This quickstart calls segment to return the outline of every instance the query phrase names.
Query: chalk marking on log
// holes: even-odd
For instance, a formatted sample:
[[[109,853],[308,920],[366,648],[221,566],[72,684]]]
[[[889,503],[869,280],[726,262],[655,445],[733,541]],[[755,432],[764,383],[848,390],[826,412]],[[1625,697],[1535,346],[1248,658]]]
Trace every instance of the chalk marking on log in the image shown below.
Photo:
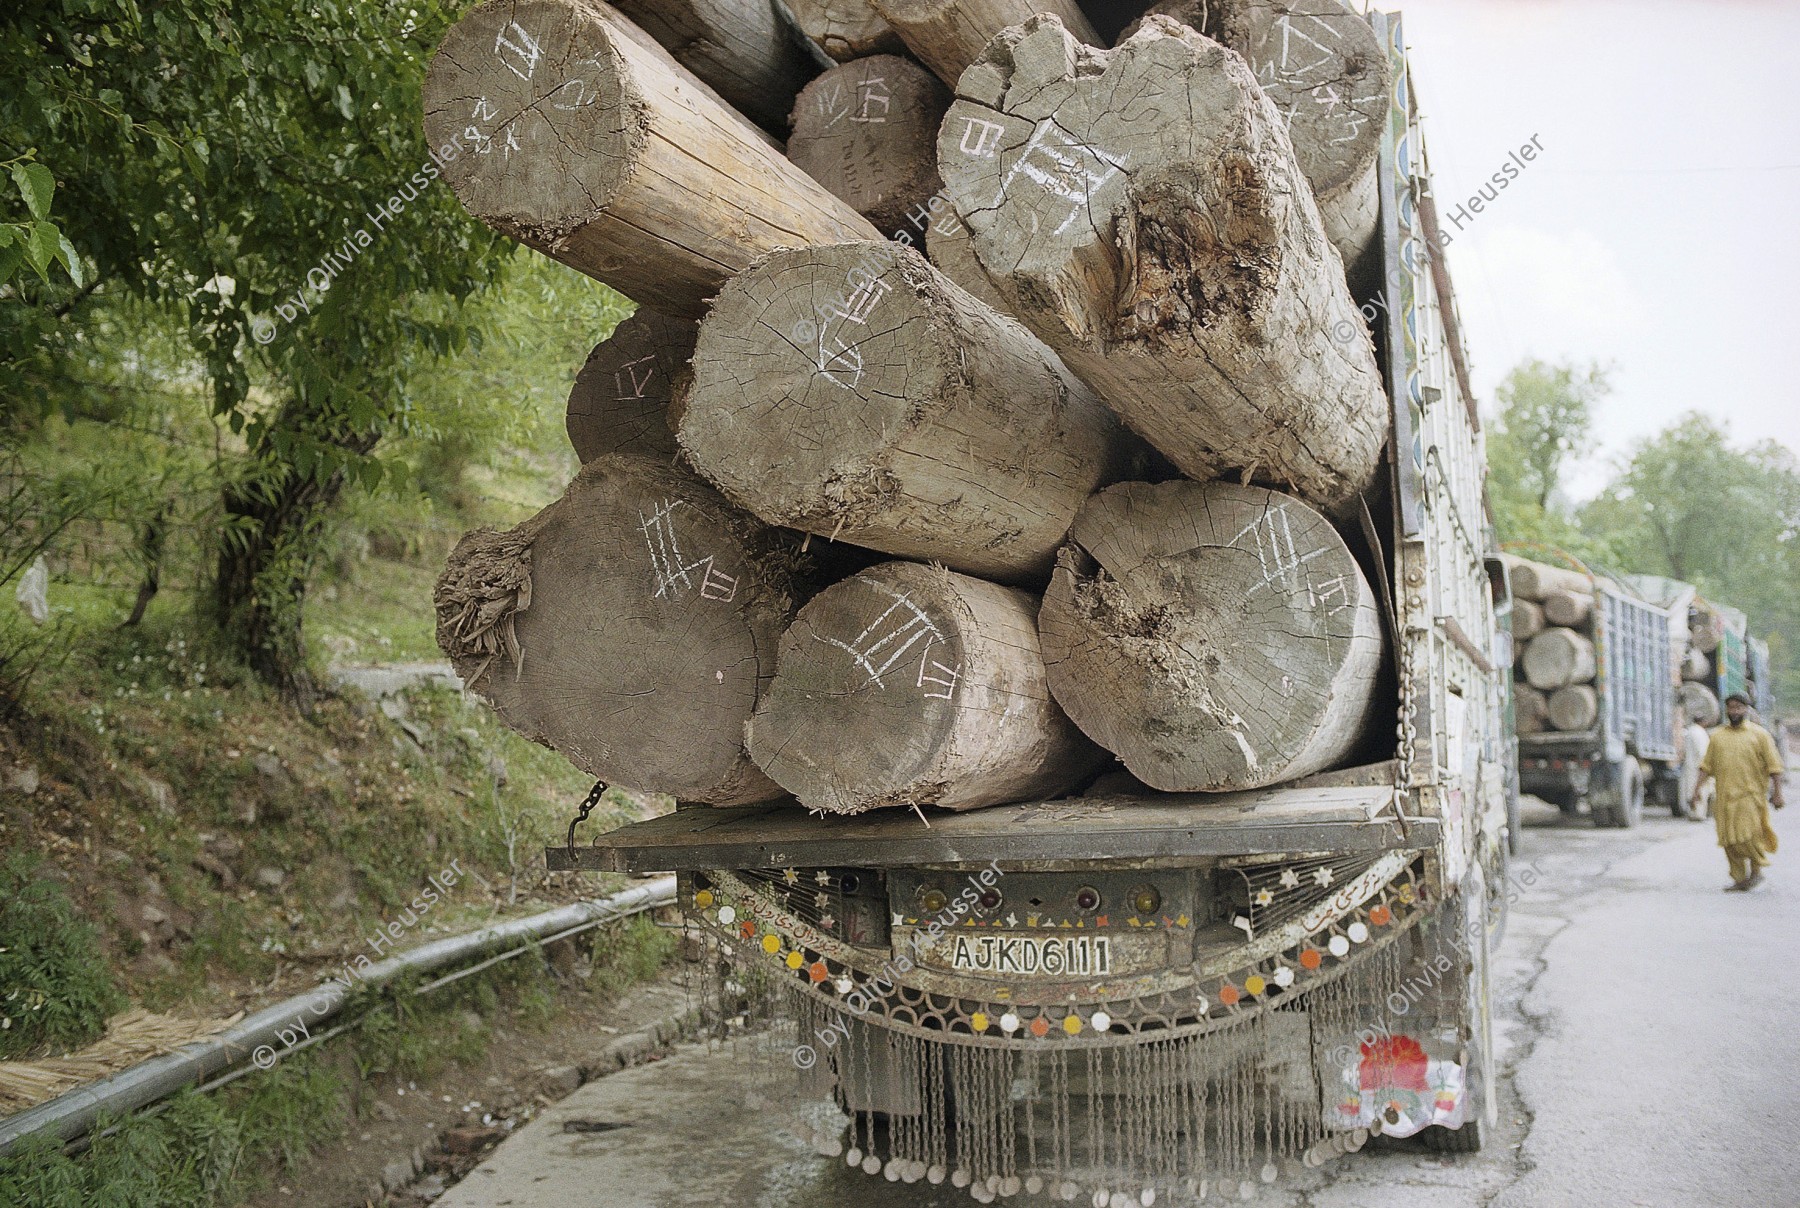
[[[932,644],[928,644],[925,651],[921,656],[918,679],[915,686],[924,689],[928,683],[942,688],[941,692],[927,690],[923,693],[926,698],[950,700],[960,679],[962,664],[958,663],[955,668],[948,667],[934,659],[928,659]],[[941,674],[935,675],[926,675],[928,660],[931,668]]]
[[[928,643],[921,656],[923,660],[937,641],[943,640],[943,634],[925,612],[916,605],[907,594],[895,592],[883,585],[864,578],[864,583],[895,601],[886,609],[849,644],[830,636],[820,636],[819,640],[843,650],[869,675],[867,683],[885,689],[882,677],[904,658],[921,639]],[[877,640],[862,644],[902,609],[912,615]],[[878,668],[874,660],[888,645],[904,639]],[[920,686],[925,682],[921,663]]]
[[[1115,156],[1081,142],[1064,132],[1060,148],[1044,142],[1044,137],[1055,123],[1054,117],[1039,120],[1020,156],[1002,179],[993,204],[997,207],[1001,198],[1016,177],[1022,173],[1052,194],[1071,203],[1070,213],[1053,233],[1061,235],[1091,206],[1093,193],[1123,171],[1127,156]],[[1061,151],[1084,152],[1107,169],[1098,175],[1081,164],[1080,155],[1064,155]],[[1029,160],[1034,152],[1041,152],[1050,163],[1050,167],[1034,165]]]
[[[535,73],[535,69],[542,57],[542,52],[537,40],[516,21],[512,21],[498,31],[493,49],[496,56],[506,68],[522,80],[529,82]],[[508,61],[502,51],[503,47],[517,56],[520,62],[524,64],[525,70],[521,70]],[[508,29],[516,31],[522,43],[514,43],[507,35]]]
[[[1002,124],[965,116],[965,128],[959,146],[964,153],[980,158],[994,158],[999,137],[1005,128]],[[975,146],[970,145],[971,136],[975,134],[979,126],[980,130]]]
[[[656,585],[655,598],[678,595],[673,589],[695,590],[692,572],[700,570],[699,594],[705,599],[730,602],[734,599],[739,579],[718,569],[713,554],[691,562],[686,562],[680,550],[672,520],[674,509],[683,505],[681,500],[669,500],[654,509],[647,519],[640,509],[639,515],[649,551]]]
[[[891,107],[891,94],[886,85],[885,76],[876,76],[867,78],[858,82],[859,98],[859,115],[849,119],[854,123],[883,124],[887,122],[887,114]],[[879,102],[882,112],[880,116],[871,116],[869,111],[872,102]],[[879,85],[879,92],[875,91]]]
[[[619,392],[616,397],[618,402],[646,398],[645,388],[655,373],[655,353],[624,364],[615,373],[615,387]],[[652,364],[646,371],[640,379],[634,368],[647,362]],[[626,393],[626,380],[629,380],[631,393]]]

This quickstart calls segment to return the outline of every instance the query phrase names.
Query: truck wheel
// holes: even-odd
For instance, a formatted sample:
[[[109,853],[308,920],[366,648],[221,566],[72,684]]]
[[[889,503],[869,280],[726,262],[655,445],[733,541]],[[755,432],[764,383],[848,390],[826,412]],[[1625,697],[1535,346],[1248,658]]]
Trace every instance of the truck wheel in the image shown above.
[[[1645,780],[1641,764],[1635,757],[1627,756],[1620,768],[1619,804],[1614,811],[1614,825],[1623,828],[1635,827],[1641,821],[1646,795]]]
[[[1424,1147],[1434,1152],[1445,1153],[1476,1153],[1482,1149],[1484,1141],[1482,1123],[1479,1119],[1471,1119],[1458,1128],[1434,1125],[1422,1130],[1419,1134]]]

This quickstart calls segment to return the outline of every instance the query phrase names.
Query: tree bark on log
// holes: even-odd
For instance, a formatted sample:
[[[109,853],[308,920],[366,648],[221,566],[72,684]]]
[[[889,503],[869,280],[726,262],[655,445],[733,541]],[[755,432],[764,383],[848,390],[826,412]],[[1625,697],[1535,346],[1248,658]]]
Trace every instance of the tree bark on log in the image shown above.
[[[1052,17],[1038,16],[1002,32],[963,77],[939,140],[940,166],[956,210],[971,226],[976,254],[1010,310],[1038,334],[1135,429],[1190,477],[1203,480],[1231,474],[1278,486],[1322,507],[1345,505],[1371,481],[1386,436],[1388,408],[1374,354],[1276,112],[1238,56],[1183,25],[1157,16],[1112,52],[1082,46]]]
[[[1514,599],[1512,629],[1514,641],[1522,653],[1524,645],[1545,628],[1545,618],[1542,606],[1532,601],[1521,599]]]
[[[1596,690],[1589,684],[1571,684],[1558,689],[1548,697],[1547,716],[1552,727],[1558,731],[1571,732],[1585,731],[1593,726],[1598,712],[1598,700]]]
[[[1276,784],[1328,768],[1348,756],[1372,717],[1383,642],[1373,591],[1341,537],[1323,516],[1291,496],[1230,482],[1121,484],[1096,495],[1076,520],[1038,617],[1043,650],[1054,697],[1089,736],[1118,755],[1135,777],[1164,791],[1220,791]]]
[[[902,231],[941,188],[936,151],[937,132],[952,97],[939,80],[912,61],[895,55],[875,55],[854,60],[826,71],[806,87],[795,104],[788,158],[883,232]]]
[[[618,9],[660,44],[689,71],[712,87],[726,102],[767,130],[784,131],[796,94],[817,72],[817,66],[770,3],[743,3],[738,0],[619,0]]]
[[[1146,14],[1168,16],[1224,44],[1244,57],[1277,111],[1282,114],[1301,169],[1311,187],[1329,239],[1339,251],[1345,269],[1354,276],[1369,263],[1378,219],[1377,159],[1386,125],[1391,84],[1388,57],[1367,20],[1336,0],[1162,0]]]
[[[1515,732],[1520,735],[1536,734],[1544,730],[1548,721],[1548,704],[1545,694],[1523,683],[1515,683],[1514,689]]]
[[[677,450],[669,409],[680,379],[687,375],[697,336],[697,323],[671,318],[642,306],[593,349],[577,377],[566,405],[566,428],[572,445],[583,464],[611,453],[633,453],[670,460]]]
[[[902,40],[880,15],[869,0],[781,0],[785,5],[796,28],[830,58],[840,63],[871,55],[900,53],[905,49]]]
[[[1709,728],[1718,724],[1721,712],[1719,699],[1715,691],[1703,684],[1690,681],[1681,684],[1679,700],[1684,713],[1689,720]]]
[[[1510,579],[1515,597],[1541,603],[1545,601],[1550,593],[1557,591],[1591,594],[1594,589],[1593,580],[1585,573],[1518,558],[1510,563]]]
[[[770,530],[733,507],[687,469],[645,458],[612,454],[584,466],[561,499],[511,531],[477,530],[459,542],[436,589],[437,639],[470,689],[485,698],[507,724],[598,779],[720,806],[777,798],[782,791],[752,764],[744,749],[744,728],[775,666],[776,644],[796,605],[792,574],[798,564],[793,536]]]
[[[708,299],[732,273],[772,248],[876,237],[868,222],[785,159],[761,133],[638,28],[600,0],[496,0],[471,11],[451,30],[433,58],[424,89],[425,131],[449,182],[468,211],[496,229],[673,317],[699,318]]]
[[[906,247],[884,241],[784,251],[765,258],[729,283],[700,327],[692,389],[677,433],[692,463],[732,499],[768,521],[986,577],[1021,582],[1046,575],[1074,516],[1092,490],[1118,477],[1131,442],[1099,401],[1024,327],[979,302]]]
[[[1555,589],[1545,593],[1542,605],[1544,619],[1551,625],[1573,628],[1585,627],[1590,621],[1596,603],[1591,590],[1578,592],[1562,589]]]
[[[809,808],[843,814],[910,803],[963,809],[1068,793],[1107,761],[1050,698],[1036,630],[1036,596],[916,562],[888,562],[827,588],[801,610],[781,641],[777,672],[750,725],[749,750],[763,770]]]
[[[1004,28],[1024,22],[1036,13],[1053,13],[1076,38],[1090,45],[1103,47],[1105,43],[1073,0],[873,0],[874,6],[914,54],[954,89],[963,71],[981,54],[990,40]]]
[[[1011,314],[1008,305],[995,288],[974,253],[968,225],[951,213],[931,221],[927,232],[926,253],[931,262],[940,272],[980,300],[1002,314]]]
[[[1528,683],[1541,691],[1550,692],[1571,684],[1589,682],[1594,678],[1596,667],[1594,645],[1587,637],[1566,628],[1550,627],[1533,639],[1526,648],[1522,665]]]
[[[1685,651],[1681,666],[1681,676],[1684,681],[1699,682],[1703,683],[1714,678],[1711,664],[1705,653],[1691,647]]]

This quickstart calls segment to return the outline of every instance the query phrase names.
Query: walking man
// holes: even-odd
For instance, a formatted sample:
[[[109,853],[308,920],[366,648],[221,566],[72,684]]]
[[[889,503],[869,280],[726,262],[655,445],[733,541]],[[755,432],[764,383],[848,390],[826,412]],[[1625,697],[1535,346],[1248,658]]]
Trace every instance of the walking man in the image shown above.
[[[1769,854],[1777,849],[1777,838],[1770,825],[1769,802],[1779,809],[1784,807],[1783,782],[1784,768],[1772,736],[1761,726],[1748,720],[1749,702],[1744,695],[1733,693],[1724,705],[1728,723],[1712,731],[1691,803],[1696,808],[1708,778],[1717,781],[1713,805],[1718,841],[1728,857],[1733,883],[1725,889],[1743,893],[1761,884]]]

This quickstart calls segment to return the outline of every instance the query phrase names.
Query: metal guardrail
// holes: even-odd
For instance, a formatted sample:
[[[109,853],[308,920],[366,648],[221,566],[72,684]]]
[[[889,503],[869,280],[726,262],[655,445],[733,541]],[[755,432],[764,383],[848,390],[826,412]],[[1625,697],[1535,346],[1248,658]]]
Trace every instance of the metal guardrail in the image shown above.
[[[322,987],[261,1009],[231,1027],[0,1120],[0,1157],[10,1153],[29,1137],[47,1134],[66,1144],[85,1136],[101,1117],[138,1111],[198,1083],[205,1091],[263,1067],[249,1062],[254,1053],[277,1042],[297,1018],[307,1018],[309,1033],[314,1025],[328,1025],[359,999],[355,993],[322,994]],[[675,878],[667,875],[604,899],[586,901],[434,941],[372,965],[359,979],[360,986],[378,990],[410,975],[445,973],[413,990],[423,994],[541,945],[675,902]],[[283,1045],[280,1056],[301,1050],[355,1025],[355,1018],[313,1034],[303,1044]]]

